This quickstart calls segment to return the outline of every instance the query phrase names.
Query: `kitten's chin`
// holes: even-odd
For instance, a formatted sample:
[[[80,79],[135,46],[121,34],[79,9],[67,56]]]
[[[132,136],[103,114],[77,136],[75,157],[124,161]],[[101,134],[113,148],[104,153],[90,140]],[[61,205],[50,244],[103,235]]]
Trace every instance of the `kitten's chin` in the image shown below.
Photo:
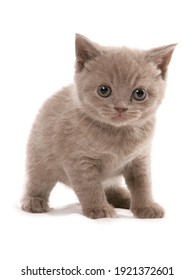
[[[138,113],[135,117],[135,115],[131,116],[121,115],[113,116],[110,120],[111,124],[117,127],[132,125],[133,125],[139,120],[140,116],[140,113],[138,116]]]
[[[130,123],[130,121],[127,117],[118,115],[119,116],[116,116],[112,117],[110,121],[111,121],[111,124],[117,127],[129,125]]]

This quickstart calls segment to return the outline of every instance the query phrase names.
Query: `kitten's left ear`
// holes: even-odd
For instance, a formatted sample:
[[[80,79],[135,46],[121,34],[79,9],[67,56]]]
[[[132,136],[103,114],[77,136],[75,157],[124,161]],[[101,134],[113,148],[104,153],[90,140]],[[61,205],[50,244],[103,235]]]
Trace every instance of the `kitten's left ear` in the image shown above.
[[[76,67],[77,71],[81,71],[83,68],[86,62],[87,62],[96,58],[95,57],[99,56],[100,54],[100,50],[98,49],[98,45],[90,41],[89,39],[82,35],[78,34],[76,34],[75,42],[76,58]]]
[[[154,48],[147,51],[146,52],[146,57],[148,61],[152,61],[155,65],[156,63],[157,68],[161,70],[161,75],[163,79],[165,79],[169,63],[171,59],[172,55],[173,52],[177,44],[170,44],[172,45],[163,46],[158,48]]]

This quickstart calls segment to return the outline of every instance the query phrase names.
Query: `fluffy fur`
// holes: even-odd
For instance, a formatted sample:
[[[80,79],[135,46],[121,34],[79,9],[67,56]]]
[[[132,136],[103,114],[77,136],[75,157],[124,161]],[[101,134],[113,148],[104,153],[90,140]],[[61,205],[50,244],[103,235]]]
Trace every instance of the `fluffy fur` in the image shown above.
[[[113,217],[115,213],[114,207],[130,208],[134,215],[140,218],[161,218],[164,214],[163,208],[153,201],[151,190],[150,157],[151,143],[155,125],[155,113],[163,98],[166,84],[167,69],[175,45],[170,45],[145,51],[131,49],[124,47],[116,48],[104,47],[92,42],[83,36],[76,34],[76,51],[75,80],[74,84],[61,90],[46,101],[37,116],[31,131],[27,148],[27,181],[24,196],[22,200],[22,210],[35,213],[45,212],[49,210],[48,202],[50,193],[57,182],[61,182],[72,187],[77,195],[82,207],[84,215],[91,218]],[[144,90],[146,97],[142,100],[136,100],[134,93],[137,89]],[[128,189],[119,187],[117,177],[123,175]],[[108,88],[111,92],[107,98],[103,95]],[[106,90],[100,87],[101,85],[106,86]]]

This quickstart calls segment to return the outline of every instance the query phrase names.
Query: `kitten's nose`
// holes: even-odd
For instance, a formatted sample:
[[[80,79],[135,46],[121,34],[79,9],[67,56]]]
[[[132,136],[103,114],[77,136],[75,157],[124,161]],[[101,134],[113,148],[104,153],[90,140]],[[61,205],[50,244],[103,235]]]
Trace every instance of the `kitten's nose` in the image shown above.
[[[122,107],[114,107],[114,109],[118,111],[120,113],[124,112],[128,110],[128,108]]]

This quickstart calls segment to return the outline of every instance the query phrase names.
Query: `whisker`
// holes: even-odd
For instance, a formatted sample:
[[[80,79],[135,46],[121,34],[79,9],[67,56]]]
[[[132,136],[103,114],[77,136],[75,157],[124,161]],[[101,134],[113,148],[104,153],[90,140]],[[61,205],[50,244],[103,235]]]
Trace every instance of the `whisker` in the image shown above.
[[[86,133],[91,126],[91,129],[93,125],[97,120],[97,118],[93,120],[88,126],[86,130]]]

